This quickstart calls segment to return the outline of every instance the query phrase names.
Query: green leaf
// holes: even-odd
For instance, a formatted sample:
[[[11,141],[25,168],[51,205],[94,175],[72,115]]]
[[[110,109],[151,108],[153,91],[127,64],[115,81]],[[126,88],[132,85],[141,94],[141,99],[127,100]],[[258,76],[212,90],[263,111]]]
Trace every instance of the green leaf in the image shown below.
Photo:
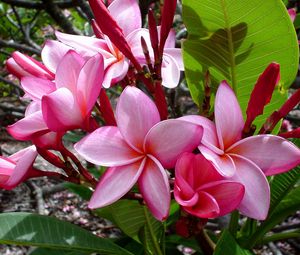
[[[72,250],[86,252],[97,252],[102,254],[119,255],[134,255],[121,247],[120,247],[108,239],[100,238],[81,228],[68,222],[59,220],[55,218],[29,213],[4,213],[0,215],[0,243],[42,247],[47,248]]]
[[[72,183],[65,182],[64,185],[67,189],[74,193],[78,195],[85,200],[89,200],[91,197],[93,192],[89,188],[85,186]]]
[[[140,205],[138,201],[130,200],[120,200],[115,203],[109,206],[94,211],[99,215],[110,220],[116,224],[125,234],[134,239],[138,241],[138,234],[140,230],[145,224],[145,219],[144,210],[142,205]]]
[[[32,252],[31,251],[29,255],[89,255],[90,253],[74,251],[64,250],[51,249],[45,248],[36,248]]]
[[[294,19],[294,23],[295,29],[299,29],[300,27],[300,14],[299,12],[296,16],[295,21]]]
[[[296,33],[285,7],[281,0],[254,0],[245,2],[244,0],[220,0],[216,1],[206,0],[183,0],[183,19],[188,31],[189,36],[183,45],[183,55],[187,82],[194,101],[201,107],[204,93],[203,85],[205,72],[208,68],[212,77],[212,88],[214,92],[221,80],[227,80],[235,91],[244,115],[252,89],[258,77],[269,64],[274,61],[279,63],[281,67],[281,78],[280,85],[274,92],[271,103],[265,109],[264,115],[258,118],[259,126],[274,110],[279,108],[286,99],[286,90],[293,81],[297,72],[299,53]]]
[[[184,238],[178,235],[172,234],[174,235],[168,235],[165,240],[166,242],[166,249],[169,250],[167,249],[171,250],[172,247],[176,247],[179,245],[184,245],[182,246],[187,247],[191,248],[197,252],[195,254],[199,255],[203,255],[203,253],[197,242],[194,238]]]
[[[276,175],[273,179],[270,185],[271,195],[269,214],[272,214],[274,210],[284,197],[289,193],[300,178],[300,166],[298,166],[292,170],[282,174]]]
[[[140,243],[131,238],[126,236],[127,237],[119,238],[116,242],[117,244],[122,247],[136,255],[145,255],[145,251],[143,245]]]
[[[300,166],[297,166],[292,170],[285,173],[274,176],[270,183],[270,187],[271,197],[270,202],[269,217],[273,212],[274,210],[281,201],[292,189],[299,180],[300,178]],[[291,142],[293,142],[296,146],[300,148],[300,139],[292,139]]]
[[[233,237],[227,229],[225,229],[222,234],[218,242],[217,243],[214,255],[222,255],[226,254],[235,255],[250,255],[254,254],[249,251],[241,248]]]
[[[162,248],[161,250],[160,244],[163,244],[162,238],[164,237],[164,230],[161,222],[155,220],[146,207],[143,207],[144,210],[145,224],[141,229],[139,233],[140,240],[141,240],[144,246],[147,251],[147,254],[154,255],[163,255]]]
[[[98,215],[109,220],[113,222],[128,236],[139,242],[140,242],[139,236],[141,232],[141,229],[145,229],[144,227],[147,222],[147,216],[149,219],[151,224],[154,229],[155,234],[157,234],[158,230],[162,227],[162,223],[156,220],[151,214],[145,215],[144,210],[147,210],[145,206],[140,205],[139,201],[129,200],[120,200],[115,203],[109,206],[100,209],[94,210]]]

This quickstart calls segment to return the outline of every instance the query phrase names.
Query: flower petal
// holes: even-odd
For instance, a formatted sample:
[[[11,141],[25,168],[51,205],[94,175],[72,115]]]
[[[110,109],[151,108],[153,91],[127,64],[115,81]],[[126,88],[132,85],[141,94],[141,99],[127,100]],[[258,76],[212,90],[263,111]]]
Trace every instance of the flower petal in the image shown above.
[[[250,160],[256,164],[266,175],[272,175],[281,173],[289,170],[296,166],[300,163],[300,149],[295,146],[294,144],[283,138],[278,136],[270,135],[258,135],[243,139],[238,142],[232,146],[228,152],[229,153],[240,155]]]
[[[20,79],[24,76],[33,76],[33,75],[26,71],[17,64],[15,60],[11,57],[6,62],[6,68],[8,71],[10,73],[17,77],[19,79]]]
[[[86,136],[77,143],[76,143],[74,147],[77,152],[84,158],[88,161],[98,165],[107,166],[120,166],[130,164],[135,162],[144,157],[140,155],[133,150],[125,141],[122,136],[117,127],[106,126],[108,127],[102,127],[96,130],[92,133]]]
[[[56,73],[56,70],[59,63],[67,52],[72,49],[72,48],[60,42],[52,40],[47,40],[45,44],[41,53],[41,57],[43,61],[43,62],[48,69],[54,73]]]
[[[222,81],[219,87],[216,94],[215,105],[215,120],[219,143],[221,149],[225,149],[227,148],[236,142],[241,139],[242,132],[244,124],[242,113],[238,102],[236,96],[233,91],[227,83],[226,81]]]
[[[105,41],[106,40],[95,38],[95,37],[76,35],[68,34],[57,31],[56,30],[55,34],[58,39],[65,44],[74,48],[74,50],[86,59],[87,59],[93,56],[98,53],[102,54],[104,58],[108,58],[111,57],[111,53],[110,53]]]
[[[150,37],[149,30],[144,28],[140,28],[133,31],[126,37],[126,39],[135,57],[139,62],[141,65],[146,64],[146,62],[142,47],[141,46],[141,37],[143,37],[148,47],[150,57],[153,59],[154,57],[153,50],[151,46],[151,42]]]
[[[122,58],[122,59],[112,64],[108,67],[106,68],[103,82],[103,86],[104,88],[108,88],[118,82],[122,80],[126,75],[128,71],[129,65],[129,63],[127,59],[126,58]]]
[[[160,121],[159,113],[153,101],[145,94],[140,90],[134,87],[127,86],[122,93],[119,99],[116,111],[116,117],[117,123],[121,133],[128,144],[138,151],[142,151],[144,139],[149,130],[157,123]]]
[[[35,146],[31,146],[22,150],[20,153],[24,154],[23,155],[17,162],[14,170],[13,173],[8,180],[5,185],[10,188],[13,188],[19,184],[23,179],[27,173],[30,169],[36,158],[38,154],[36,150]]]
[[[223,176],[227,176],[227,177],[231,176],[235,173],[236,169],[236,167],[231,157],[226,154],[221,155],[217,154],[213,151],[206,147],[201,145],[201,146],[198,147],[200,151],[204,156],[207,160],[211,161],[211,162],[219,173]]]
[[[182,53],[181,49],[177,48],[165,48],[164,51],[164,57],[165,55],[165,54],[171,56],[176,62],[178,66],[180,71],[184,71],[184,67]]]
[[[170,189],[167,175],[165,170],[156,158],[150,156],[147,160],[145,165],[144,170],[141,175],[138,182],[139,188],[144,199],[149,209],[155,218],[161,221],[165,220],[169,216],[170,200],[171,200],[170,193]]]
[[[40,78],[34,77],[30,77],[26,76],[21,79],[21,85],[27,95],[29,95],[32,100],[41,100],[42,96],[48,94],[56,90],[55,84],[52,81]]]
[[[41,101],[32,101],[27,107],[25,111],[25,117],[26,117],[38,111],[41,111]]]
[[[176,60],[170,55],[166,54],[163,54],[163,58],[162,67],[161,72],[162,70],[162,85],[168,88],[174,88],[178,85],[180,78],[180,70],[179,65],[178,65]]]
[[[43,112],[39,111],[29,115],[13,124],[7,127],[7,130],[11,136],[13,136],[15,139],[24,141],[25,140],[30,140],[34,138],[34,136],[40,135],[45,133],[49,131],[49,130],[43,118],[42,113]]]
[[[215,124],[210,120],[204,117],[197,115],[188,115],[186,116],[180,117],[179,120],[182,120],[190,122],[199,125],[203,127],[203,136],[201,142],[204,145],[216,153],[221,155],[225,152],[219,149],[219,146],[217,134]]]
[[[141,15],[139,6],[137,0],[114,0],[108,7],[108,9],[110,13],[114,18],[120,27],[123,31],[124,35],[126,36],[131,32],[137,29],[141,28],[142,24],[141,23]]]
[[[240,205],[238,207],[239,211],[246,216],[259,220],[264,220],[267,216],[269,208],[270,200],[270,190],[268,182],[263,172],[253,163],[249,160],[240,156],[232,156],[233,161],[234,160],[237,170],[233,176],[227,179],[229,180],[243,184],[245,188],[245,194]]]
[[[54,92],[45,96],[43,96],[42,101],[42,110],[44,119],[49,129],[55,132],[61,132],[77,128],[82,127],[84,119],[81,113],[77,102],[72,93],[69,89],[65,88],[60,88]]]
[[[192,153],[187,152],[182,154],[179,158],[176,163],[175,170],[175,183],[177,187],[177,191],[181,193],[184,198],[184,200],[190,200],[195,194],[195,190],[193,177],[194,171],[194,163],[195,155]],[[175,189],[174,192],[176,196],[176,194]],[[184,204],[179,203],[182,205]]]
[[[90,209],[94,209],[112,204],[123,196],[130,191],[130,190],[134,185],[137,181],[141,174],[144,168],[145,163],[146,159],[135,163],[123,166],[115,167],[108,168],[104,174],[101,178],[89,202],[88,206]]]
[[[54,74],[47,69],[43,64],[31,57],[21,53],[17,51],[16,51],[12,53],[12,56],[16,63],[23,69],[27,72],[36,77],[52,80],[54,79]]]
[[[243,198],[245,193],[245,189],[243,185],[241,183],[225,181],[220,181],[215,183],[215,185],[209,187],[202,190],[210,194],[216,200],[220,210],[218,217],[229,213],[238,207]]]
[[[69,50],[65,55],[61,61],[58,65],[56,74],[55,81],[57,88],[68,88],[75,96],[76,92],[76,86],[79,73],[85,62],[83,58],[73,50]]]
[[[203,132],[203,128],[201,126],[190,123],[185,121],[171,119],[160,122],[150,129],[145,139],[144,147],[144,151],[148,154],[152,155],[159,160],[162,165],[166,168],[174,168],[176,161],[180,155],[185,152],[191,152],[200,144]]]
[[[76,94],[78,102],[80,106],[82,114],[89,114],[93,107],[99,95],[101,90],[104,72],[104,62],[102,54],[97,54],[87,60],[80,71],[77,83],[77,90]]]
[[[220,209],[217,202],[214,198],[214,197],[207,193],[202,191],[198,192],[198,202],[195,206],[191,207],[184,207],[184,210],[191,214],[200,218],[214,218],[219,216],[220,210]]]
[[[182,206],[186,207],[190,207],[194,206],[197,203],[199,199],[198,192],[194,192],[190,194],[185,194],[187,193],[183,190],[182,185],[180,187],[177,181],[174,186],[174,195],[176,202]]]

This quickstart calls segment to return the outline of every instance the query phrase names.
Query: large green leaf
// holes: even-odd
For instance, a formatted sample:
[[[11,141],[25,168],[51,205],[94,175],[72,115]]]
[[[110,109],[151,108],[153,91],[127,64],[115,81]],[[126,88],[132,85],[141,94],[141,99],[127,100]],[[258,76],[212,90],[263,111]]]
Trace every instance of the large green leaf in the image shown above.
[[[97,252],[102,254],[117,255],[131,255],[133,254],[117,245],[108,239],[100,238],[81,228],[73,224],[50,217],[29,213],[4,213],[0,215],[0,243],[44,247],[44,248],[63,249],[80,251],[85,252]]]
[[[286,98],[286,90],[294,80],[298,67],[298,61],[299,53],[296,33],[285,7],[281,0],[253,0],[249,1],[239,0],[183,0],[183,20],[187,27],[189,36],[183,45],[183,54],[187,81],[194,101],[201,107],[204,92],[203,88],[204,74],[208,68],[212,77],[212,87],[215,92],[220,81],[226,79],[234,89],[244,113],[253,87],[258,77],[271,61],[278,62],[281,66],[281,80],[280,85],[274,92],[271,103],[266,107],[264,115],[259,118],[259,125],[274,109],[278,109]]]
[[[297,166],[296,168],[286,173],[275,176],[272,181],[270,186],[271,190],[271,201],[270,206],[269,213],[272,214],[274,210],[281,201],[291,190],[298,181],[300,178],[300,166]]]
[[[130,200],[119,200],[119,201],[111,205],[101,209],[96,210],[96,213],[101,216],[110,220],[116,224],[125,234],[139,242],[138,234],[139,236],[140,231],[146,224],[146,218],[144,210],[145,208],[138,201]],[[157,226],[162,226],[162,224],[151,216],[153,215],[149,215],[150,224],[156,229]]]
[[[262,240],[265,234],[278,224],[282,222],[283,220],[297,211],[300,210],[300,186],[298,186],[287,194],[284,198],[275,209],[271,215],[260,225],[252,236],[247,240],[242,240],[242,243],[244,247],[252,248],[255,244]]]
[[[164,246],[162,250],[160,244],[164,245],[164,229],[161,222],[155,220],[146,207],[143,207],[144,211],[145,225],[140,229],[139,233],[139,237],[143,244],[147,252],[147,254],[154,255],[163,255],[163,254]]]
[[[235,255],[250,255],[254,254],[249,251],[241,248],[233,237],[227,229],[225,229],[222,234],[218,242],[217,243],[214,255],[222,255],[226,254]]]
[[[66,250],[61,250],[45,248],[37,248],[31,252],[30,253],[29,255],[89,255],[90,253],[74,251]]]

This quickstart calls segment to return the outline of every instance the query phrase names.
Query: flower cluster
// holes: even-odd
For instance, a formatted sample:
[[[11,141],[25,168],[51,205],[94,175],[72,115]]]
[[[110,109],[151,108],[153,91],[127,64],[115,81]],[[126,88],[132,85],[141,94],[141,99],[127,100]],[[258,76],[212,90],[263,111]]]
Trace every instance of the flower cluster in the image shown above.
[[[106,8],[102,0],[89,0],[96,19],[92,24],[96,37],[78,36],[56,32],[57,41],[51,40],[46,42],[42,51],[42,63],[16,51],[7,62],[7,69],[18,78],[25,93],[24,98],[30,100],[24,117],[6,129],[15,139],[32,141],[33,145],[7,158],[0,156],[0,187],[10,189],[29,178],[45,175],[56,175],[68,181],[79,183],[82,177],[95,190],[88,205],[92,209],[107,206],[130,194],[136,194],[135,186],[137,183],[138,193],[156,219],[163,221],[168,217],[172,195],[186,213],[202,218],[216,218],[237,209],[246,216],[261,220],[267,217],[270,200],[270,189],[266,176],[278,174],[289,170],[300,164],[300,150],[289,141],[279,136],[268,134],[276,124],[294,104],[290,100],[277,112],[276,116],[268,119],[259,135],[254,135],[252,123],[270,100],[271,95],[279,79],[279,65],[272,63],[259,78],[250,98],[246,123],[235,94],[226,81],[221,82],[216,93],[214,111],[214,120],[198,115],[189,115],[174,119],[166,119],[168,111],[163,87],[173,88],[178,85],[183,65],[180,49],[175,49],[175,34],[171,27],[177,1],[166,1],[161,26],[157,28],[152,11],[148,15],[149,29],[142,28],[140,11],[137,0],[115,0]],[[62,138],[67,131],[81,129],[87,133],[73,148],[87,161],[108,168],[98,181],[83,167],[77,157],[64,147]],[[43,172],[34,168],[33,164],[38,153],[51,163],[63,169],[63,174]],[[121,83],[123,89],[114,113],[104,90]],[[100,126],[93,113],[96,108],[107,125]]]

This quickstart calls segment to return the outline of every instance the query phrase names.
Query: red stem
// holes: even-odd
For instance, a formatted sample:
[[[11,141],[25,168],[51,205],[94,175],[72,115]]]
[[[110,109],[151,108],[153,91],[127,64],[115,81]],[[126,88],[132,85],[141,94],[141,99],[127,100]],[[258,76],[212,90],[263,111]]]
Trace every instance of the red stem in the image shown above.
[[[84,168],[76,156],[70,151],[63,146],[60,148],[60,152],[66,157],[70,158],[74,163],[77,167],[80,174],[94,187],[97,185],[98,181],[89,173],[87,169]]]

